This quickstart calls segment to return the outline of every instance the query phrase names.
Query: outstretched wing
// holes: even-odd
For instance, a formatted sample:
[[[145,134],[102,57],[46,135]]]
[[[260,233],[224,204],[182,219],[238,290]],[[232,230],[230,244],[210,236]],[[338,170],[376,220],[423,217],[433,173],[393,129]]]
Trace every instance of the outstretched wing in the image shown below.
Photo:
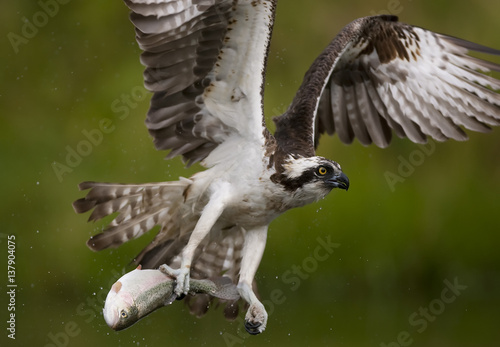
[[[147,128],[153,137],[156,148],[160,150],[171,150],[167,159],[181,154],[188,165],[206,158],[212,150],[231,136],[235,135],[263,142],[263,119],[262,96],[265,65],[275,11],[275,0],[242,1],[222,0],[124,0],[128,7],[132,10],[131,19],[136,28],[136,37],[140,47],[143,51],[141,61],[146,67],[144,78],[146,88],[154,93],[146,121]]]
[[[321,134],[325,132],[331,135],[336,132],[342,142],[349,144],[356,137],[364,146],[373,143],[380,147],[389,146],[393,129],[399,137],[407,137],[414,142],[425,143],[428,135],[441,142],[449,138],[461,141],[468,139],[461,127],[480,132],[487,132],[490,126],[500,125],[500,95],[494,91],[500,89],[500,81],[480,72],[500,71],[500,65],[466,55],[470,50],[500,56],[500,51],[398,22],[396,16],[380,16],[360,18],[347,25],[314,62],[305,76],[302,84],[287,112],[276,119],[278,136],[285,134],[298,136],[288,142],[300,144],[301,155],[312,156]],[[290,128],[299,124],[304,130],[299,132]]]

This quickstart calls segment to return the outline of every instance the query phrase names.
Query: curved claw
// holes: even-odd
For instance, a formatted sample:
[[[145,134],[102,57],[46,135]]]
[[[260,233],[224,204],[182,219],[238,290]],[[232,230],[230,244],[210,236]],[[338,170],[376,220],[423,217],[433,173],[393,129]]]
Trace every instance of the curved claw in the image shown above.
[[[261,323],[252,323],[248,321],[245,321],[244,327],[247,332],[252,335],[257,335],[261,333],[262,332],[258,329],[261,325]]]
[[[245,327],[246,331],[250,334],[255,335],[262,333],[265,329],[267,324],[268,315],[263,305],[259,302],[251,304],[249,308],[245,317]]]

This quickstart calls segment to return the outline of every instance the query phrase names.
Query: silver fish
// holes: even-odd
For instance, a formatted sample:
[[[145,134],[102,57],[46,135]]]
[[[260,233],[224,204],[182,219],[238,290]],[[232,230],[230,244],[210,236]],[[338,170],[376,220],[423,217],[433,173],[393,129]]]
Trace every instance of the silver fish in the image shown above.
[[[175,285],[175,280],[158,270],[141,270],[140,265],[138,268],[126,274],[113,284],[111,289],[107,296],[103,312],[104,318],[108,326],[116,331],[124,329],[134,324],[139,320],[157,309],[170,304],[177,298],[173,292]],[[215,297],[226,300],[239,300],[239,295],[236,287],[228,277],[222,277],[214,281],[190,279],[190,294],[201,293],[208,294]]]

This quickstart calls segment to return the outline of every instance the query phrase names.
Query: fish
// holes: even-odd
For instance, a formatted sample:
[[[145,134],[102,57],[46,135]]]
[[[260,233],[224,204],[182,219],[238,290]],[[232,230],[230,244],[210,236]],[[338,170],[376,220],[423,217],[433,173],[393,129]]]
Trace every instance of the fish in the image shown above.
[[[143,269],[139,266],[135,269],[127,273],[117,280],[112,286],[107,296],[103,310],[103,316],[108,326],[112,329],[116,331],[122,330],[129,327],[159,308],[170,305],[177,297],[173,292],[176,284],[175,280],[159,270],[147,269]],[[205,279],[190,279],[190,294],[194,295],[198,293],[208,294],[217,298],[230,301],[237,300],[240,298],[237,288],[230,278],[223,276],[213,280]]]

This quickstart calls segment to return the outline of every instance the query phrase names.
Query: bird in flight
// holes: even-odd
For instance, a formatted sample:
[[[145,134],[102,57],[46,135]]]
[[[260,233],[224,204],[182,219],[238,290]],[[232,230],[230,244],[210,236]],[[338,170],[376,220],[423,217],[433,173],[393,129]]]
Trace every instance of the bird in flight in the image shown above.
[[[225,276],[232,280],[248,307],[244,327],[251,334],[261,333],[266,327],[268,316],[254,289],[254,278],[263,254],[270,222],[284,212],[322,199],[334,188],[349,189],[349,180],[337,162],[314,155],[321,134],[337,134],[342,142],[350,143],[356,138],[364,145],[388,146],[393,133],[417,143],[425,143],[428,136],[440,142],[450,138],[460,141],[468,139],[464,129],[485,133],[500,122],[500,81],[483,72],[500,71],[500,65],[468,55],[471,51],[500,56],[500,51],[398,22],[397,17],[388,15],[366,17],[355,20],[342,29],[313,62],[288,109],[274,120],[277,129],[273,134],[266,128],[263,111],[264,80],[271,33],[275,16],[276,0],[124,0],[131,11],[131,21],[135,26],[137,42],[142,50],[141,63],[146,66],[144,77],[146,88],[153,93],[146,123],[157,150],[170,150],[167,159],[181,155],[187,166],[199,161],[206,169],[180,181],[139,184],[124,184],[84,182],[79,185],[81,190],[91,189],[86,196],[72,204],[78,214],[94,209],[88,219],[94,221],[112,214],[116,216],[107,229],[89,239],[88,246],[95,251],[117,247],[159,225],[159,231],[154,239],[133,261],[145,268],[157,268],[176,279],[175,294],[185,298],[193,313],[201,315],[207,311],[211,298],[207,295],[189,296],[189,280]],[[234,318],[238,313],[238,303],[228,302],[224,311],[226,316]]]

